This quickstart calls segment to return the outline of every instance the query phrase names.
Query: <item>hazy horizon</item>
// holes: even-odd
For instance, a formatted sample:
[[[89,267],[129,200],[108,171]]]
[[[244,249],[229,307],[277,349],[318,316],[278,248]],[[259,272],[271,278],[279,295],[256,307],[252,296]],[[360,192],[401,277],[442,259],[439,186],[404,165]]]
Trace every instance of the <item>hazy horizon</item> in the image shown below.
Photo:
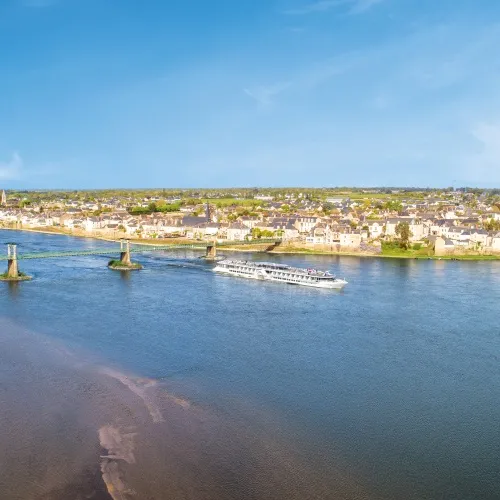
[[[149,187],[103,187],[95,188],[83,187],[39,188],[35,187],[29,188],[3,188],[0,185],[0,190],[5,189],[6,192],[69,192],[74,191],[78,192],[97,191],[157,191],[161,190],[168,191],[190,191],[194,190],[211,191],[260,190],[297,190],[301,189],[308,190],[343,190],[347,191],[351,190],[374,191],[386,190],[415,192],[420,191],[445,191],[451,188],[456,191],[471,190],[478,190],[493,191],[499,188],[480,186],[429,186],[425,187],[411,186],[297,186],[269,186],[229,186],[225,187],[217,186],[210,187],[192,186],[180,187],[182,186],[167,187],[163,186]]]

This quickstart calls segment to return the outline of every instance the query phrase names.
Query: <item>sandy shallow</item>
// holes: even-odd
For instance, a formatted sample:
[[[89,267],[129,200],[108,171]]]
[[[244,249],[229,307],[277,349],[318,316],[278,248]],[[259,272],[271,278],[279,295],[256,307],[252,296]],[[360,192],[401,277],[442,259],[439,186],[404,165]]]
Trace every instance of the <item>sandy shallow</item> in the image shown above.
[[[89,360],[84,353],[77,353],[50,339],[25,330],[9,321],[0,319],[0,496],[3,500],[144,500],[191,499],[195,500],[254,499],[357,499],[370,498],[353,478],[338,470],[315,468],[305,466],[300,456],[289,443],[285,444],[271,430],[252,427],[249,423],[195,404],[178,395],[171,394],[165,384],[155,380],[134,376]]]

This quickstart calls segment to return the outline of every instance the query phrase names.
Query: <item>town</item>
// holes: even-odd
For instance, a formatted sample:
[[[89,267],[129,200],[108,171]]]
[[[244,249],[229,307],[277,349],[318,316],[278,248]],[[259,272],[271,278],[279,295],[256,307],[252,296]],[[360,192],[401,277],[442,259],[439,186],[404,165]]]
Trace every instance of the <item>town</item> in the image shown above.
[[[459,256],[473,258],[500,258],[500,192],[496,190],[466,189],[406,189],[402,188],[358,189],[348,188],[326,189],[259,189],[166,190],[44,191],[2,191],[0,203],[0,227],[5,229],[34,230],[115,240],[122,239],[158,242],[164,240],[200,241],[237,241],[276,237],[283,241],[279,251],[288,252],[332,253],[408,257]]]

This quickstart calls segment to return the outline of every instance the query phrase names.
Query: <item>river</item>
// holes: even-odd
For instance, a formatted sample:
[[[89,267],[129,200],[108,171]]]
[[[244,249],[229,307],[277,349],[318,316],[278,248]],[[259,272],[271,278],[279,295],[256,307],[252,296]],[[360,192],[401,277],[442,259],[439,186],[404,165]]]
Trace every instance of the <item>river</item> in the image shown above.
[[[20,261],[21,270],[33,276],[31,283],[0,283],[0,493],[2,500],[156,499],[415,499],[486,500],[500,498],[500,262],[421,261],[329,256],[239,254],[238,258],[256,259],[331,270],[350,281],[343,293],[220,276],[193,250],[135,256],[145,266],[143,271],[123,273],[106,269],[107,256]],[[110,245],[96,240],[32,233],[0,231],[0,243],[16,240],[20,252],[87,249]]]

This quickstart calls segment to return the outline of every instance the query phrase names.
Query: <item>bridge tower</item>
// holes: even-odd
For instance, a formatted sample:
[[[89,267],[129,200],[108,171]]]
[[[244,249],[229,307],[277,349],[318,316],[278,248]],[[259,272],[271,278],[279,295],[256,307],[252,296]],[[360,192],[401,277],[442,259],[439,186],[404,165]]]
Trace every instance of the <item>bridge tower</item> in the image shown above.
[[[7,243],[8,262],[8,266],[7,273],[0,275],[0,281],[13,281],[11,282],[31,280],[31,277],[19,272],[18,261],[17,248],[17,244],[13,243]]]
[[[132,264],[130,253],[130,240],[120,240],[120,251],[121,249],[120,257],[120,261],[123,265],[127,266],[131,266]]]
[[[12,279],[19,279],[19,274],[17,254],[17,245],[14,243],[7,243],[8,251],[8,265],[7,278]]]
[[[217,254],[216,247],[216,241],[214,240],[213,242],[208,244],[206,250],[206,259],[209,260],[215,260]]]

